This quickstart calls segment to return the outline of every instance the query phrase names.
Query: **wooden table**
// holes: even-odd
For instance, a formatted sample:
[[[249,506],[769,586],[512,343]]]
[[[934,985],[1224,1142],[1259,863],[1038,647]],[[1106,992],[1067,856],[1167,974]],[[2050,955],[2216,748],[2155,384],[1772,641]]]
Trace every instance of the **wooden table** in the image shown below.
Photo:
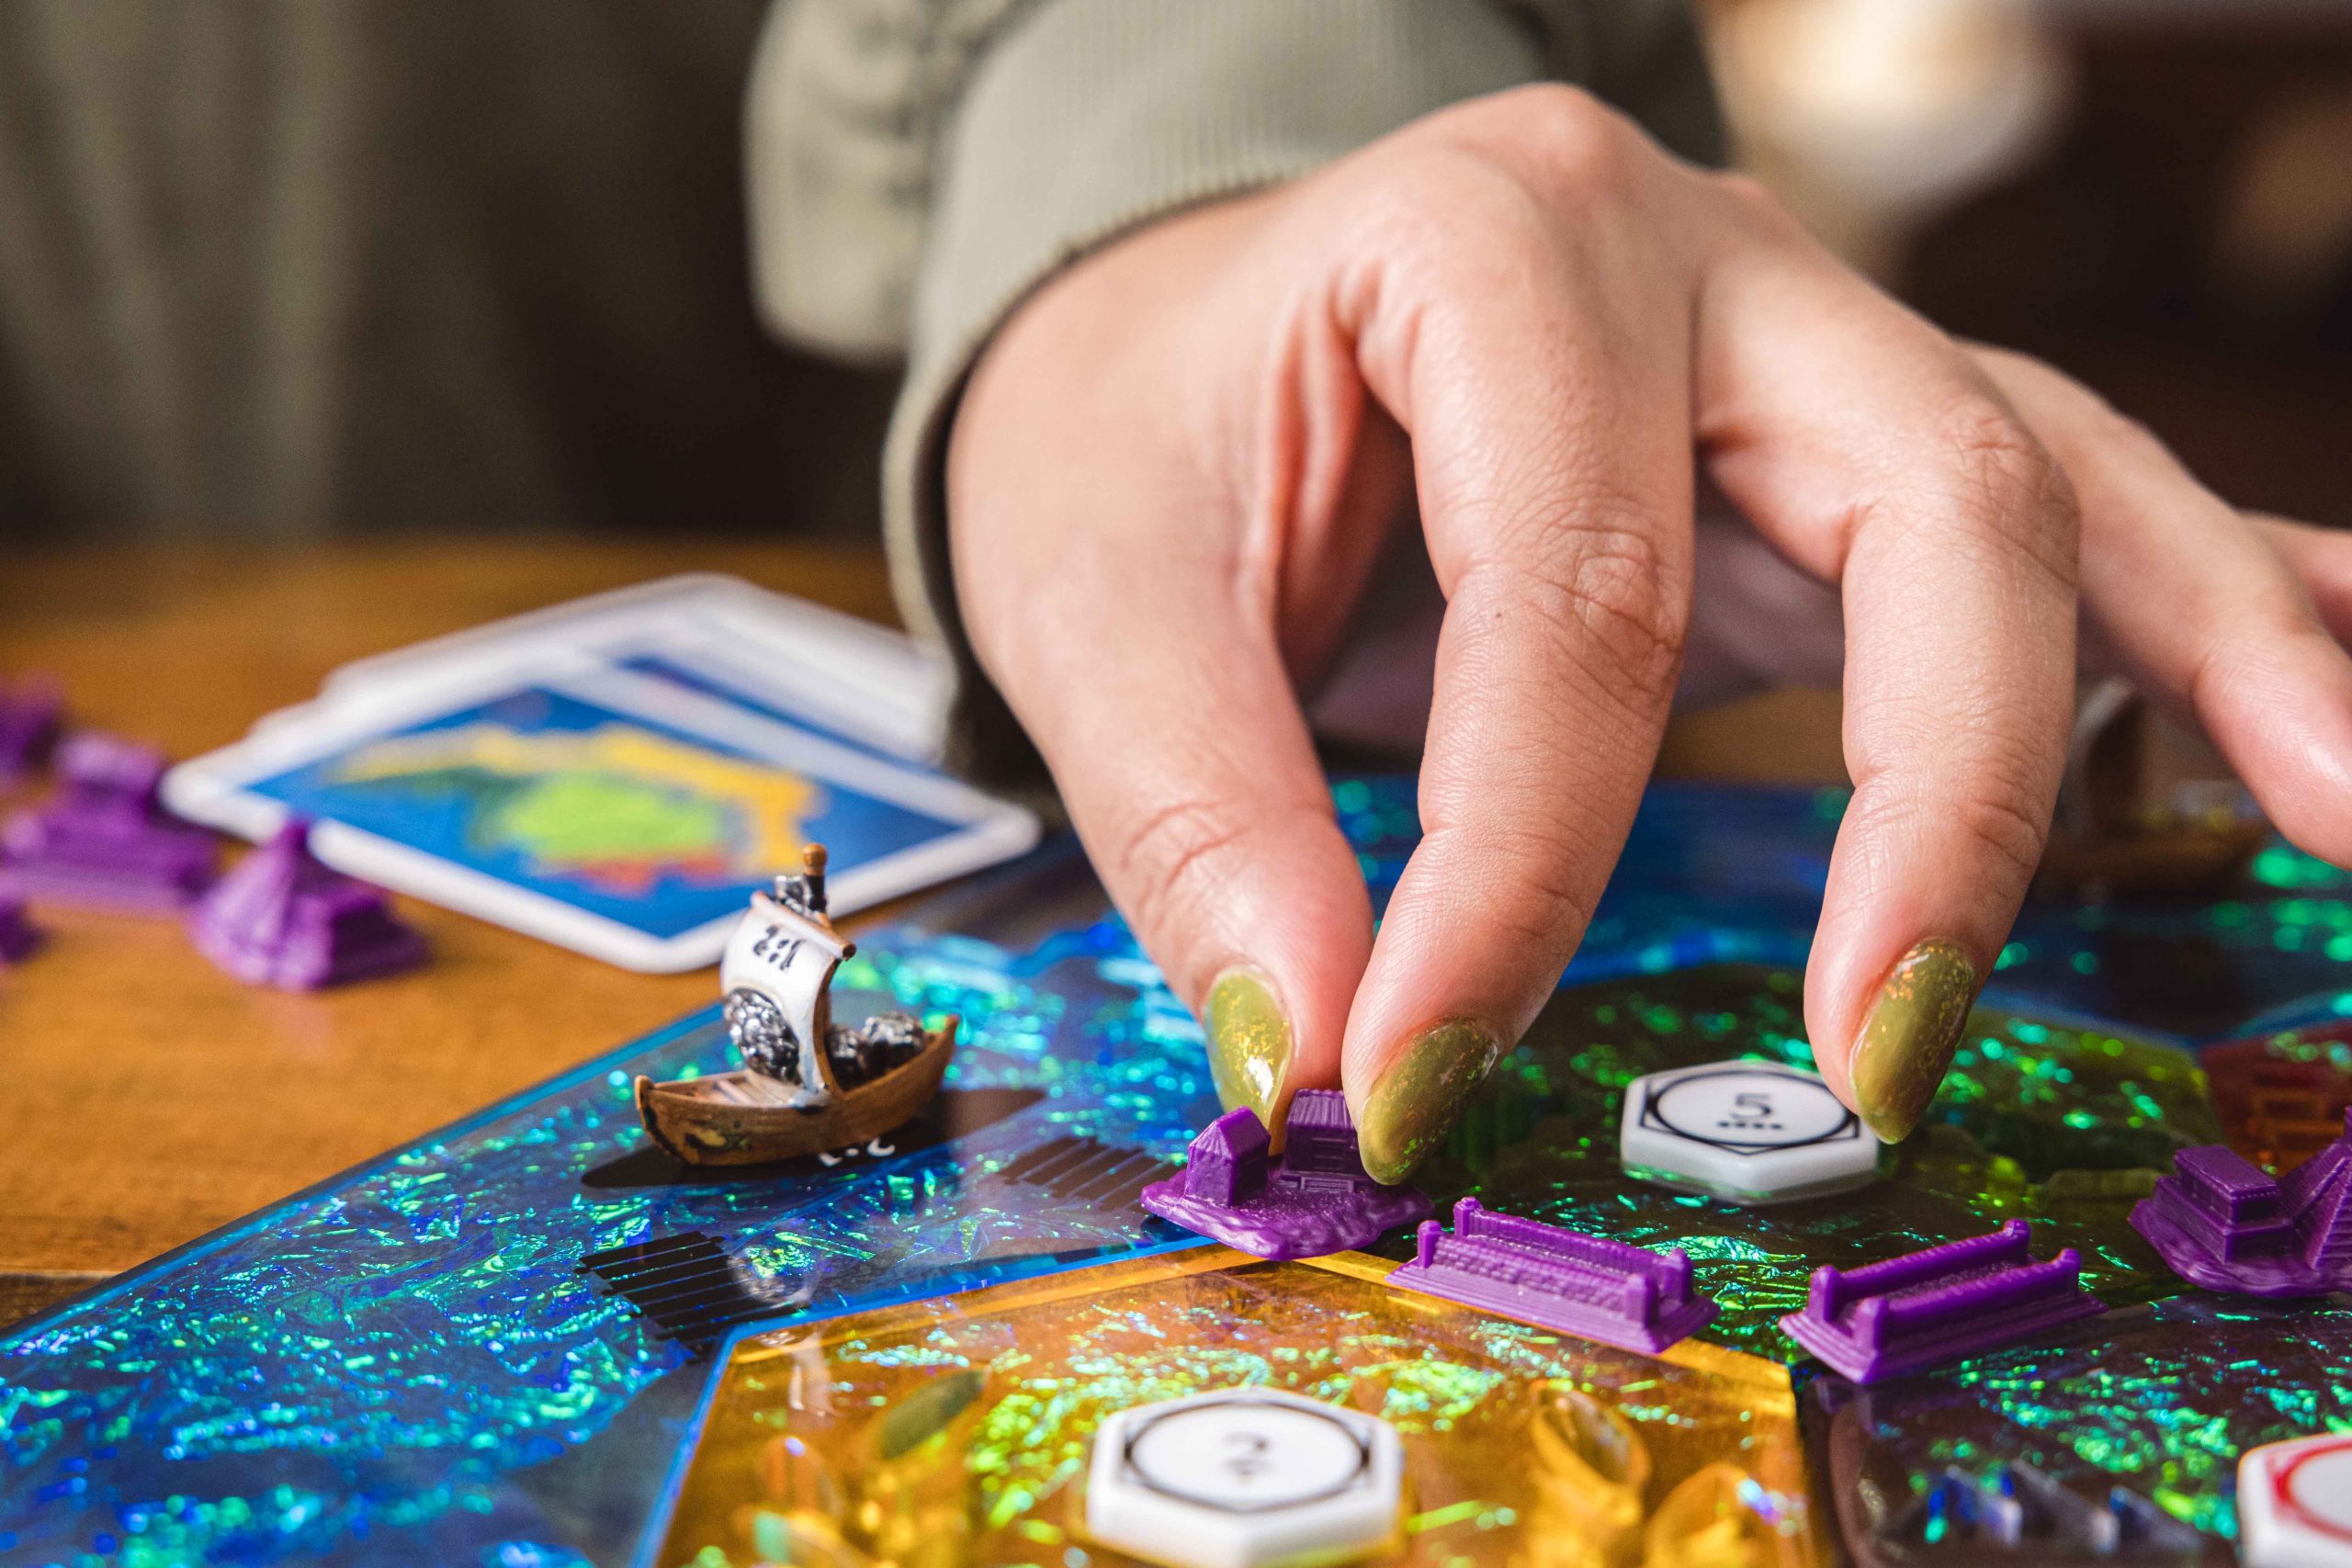
[[[313,997],[248,988],[210,967],[171,920],[52,913],[49,947],[0,979],[0,1323],[39,1308],[703,1004],[714,995],[711,975],[637,976],[429,906],[406,905],[436,955],[423,971]],[[11,557],[0,575],[0,672],[49,671],[63,682],[74,718],[190,755],[236,739],[259,714],[311,697],[328,671],[350,659],[591,592],[692,569],[727,571],[878,620],[892,620],[880,559],[871,549],[684,539],[617,542],[439,541],[288,553],[116,550]],[[1834,763],[1835,708],[1801,696],[1706,717],[1674,736],[1668,757],[1686,772],[1730,758],[1742,774],[1812,778]]]

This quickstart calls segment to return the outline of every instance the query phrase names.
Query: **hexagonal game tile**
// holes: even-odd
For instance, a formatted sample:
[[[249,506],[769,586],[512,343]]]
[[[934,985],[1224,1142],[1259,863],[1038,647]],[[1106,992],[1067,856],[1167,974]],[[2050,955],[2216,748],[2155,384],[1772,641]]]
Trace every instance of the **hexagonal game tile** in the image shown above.
[[[1626,1091],[1619,1152],[1626,1172],[1640,1179],[1752,1206],[1784,1202],[1854,1190],[1877,1179],[1881,1144],[1814,1074],[1764,1060],[1736,1060],[1662,1072],[1636,1079]]]
[[[2346,1568],[2352,1563],[2352,1434],[2336,1433],[2258,1447],[2241,1456],[2238,1483],[2242,1558],[2249,1568]]]
[[[1103,1544],[1170,1568],[1263,1568],[1302,1558],[1330,1562],[1379,1550],[1396,1535],[1401,1501],[1403,1460],[1397,1436],[1386,1423],[1355,1411],[1275,1390],[1237,1387],[1119,1411],[1104,1420],[1094,1439],[1085,1506],[1087,1531]]]

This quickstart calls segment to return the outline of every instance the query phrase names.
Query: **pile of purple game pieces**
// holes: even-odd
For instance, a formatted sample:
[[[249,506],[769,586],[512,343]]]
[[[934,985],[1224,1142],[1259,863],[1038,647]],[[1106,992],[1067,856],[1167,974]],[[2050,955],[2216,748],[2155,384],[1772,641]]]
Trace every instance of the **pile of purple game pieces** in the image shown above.
[[[2048,1262],[2034,1262],[2029,1253],[2030,1225],[2015,1219],[1992,1235],[1932,1247],[1849,1271],[1826,1266],[1814,1271],[1805,1309],[1781,1317],[1783,1330],[1814,1355],[1856,1382],[1866,1384],[1987,1350],[2106,1310],[2105,1305],[2080,1287],[2080,1257],[2070,1247]]]
[[[310,852],[308,822],[291,822],[216,884],[217,843],[211,832],[172,818],[160,800],[166,759],[153,750],[97,732],[62,733],[61,708],[52,688],[39,684],[0,692],[0,782],[13,783],[48,764],[59,783],[52,796],[0,822],[0,964],[14,964],[32,951],[40,936],[26,914],[29,903],[137,913],[187,914],[194,944],[224,970],[251,983],[305,990],[413,966],[426,957],[420,935],[399,920],[382,891],[326,868]]]
[[[1141,1205],[1154,1214],[1256,1257],[1278,1259],[1306,1258],[1369,1246],[1386,1231],[1428,1215],[1429,1201],[1414,1188],[1383,1186],[1365,1174],[1343,1094],[1333,1090],[1302,1090],[1293,1097],[1284,1122],[1284,1150],[1279,1156],[1272,1152],[1272,1138],[1252,1110],[1240,1108],[1216,1120],[1193,1141],[1183,1174],[1143,1189]]]
[[[1665,1254],[1516,1216],[1489,1213],[1473,1197],[1458,1201],[1451,1236],[1433,1219],[1419,1226],[1415,1258],[1388,1275],[1388,1283],[1624,1348],[1656,1355],[1714,1319],[1719,1304],[1694,1290],[1690,1258],[1679,1247]]]
[[[2224,1145],[2205,1146],[2177,1153],[2175,1173],[2160,1179],[2153,1195],[2134,1208],[2130,1222],[2183,1279],[2210,1290],[2269,1297],[2312,1295],[2352,1288],[2352,1113],[2347,1113],[2344,1134],[2281,1179],[2276,1179]]]
[[[143,912],[169,912],[187,907],[211,884],[217,849],[211,833],[173,819],[160,805],[159,791],[166,763],[159,752],[94,731],[74,734],[57,746],[53,761],[60,786],[50,801],[11,816],[0,830],[0,851],[20,894],[37,903]]]
[[[420,934],[398,919],[383,891],[323,866],[309,851],[310,823],[295,818],[224,877],[198,902],[188,924],[195,945],[224,971],[249,983],[305,991],[415,966],[427,957]]]

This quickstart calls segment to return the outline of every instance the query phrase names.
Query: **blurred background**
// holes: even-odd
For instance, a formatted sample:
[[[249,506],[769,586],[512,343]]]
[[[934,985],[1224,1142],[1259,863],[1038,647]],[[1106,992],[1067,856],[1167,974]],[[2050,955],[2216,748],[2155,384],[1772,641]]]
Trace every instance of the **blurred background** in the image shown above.
[[[14,543],[188,538],[312,539],[401,532],[668,531],[854,538],[876,527],[874,476],[892,374],[802,356],[763,334],[752,307],[742,198],[740,101],[766,0],[0,0],[0,537]],[[2352,525],[2352,0],[1712,0],[1705,21],[1741,155],[1841,251],[1951,329],[2046,355],[2157,430],[2216,488],[2240,503]]]

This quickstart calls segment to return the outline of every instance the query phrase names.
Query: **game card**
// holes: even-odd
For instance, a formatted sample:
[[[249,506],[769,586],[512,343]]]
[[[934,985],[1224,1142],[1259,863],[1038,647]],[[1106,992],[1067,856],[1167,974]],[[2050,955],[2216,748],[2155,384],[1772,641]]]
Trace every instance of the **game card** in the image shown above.
[[[608,646],[542,647],[527,660],[469,659],[278,716],[243,742],[173,770],[165,800],[181,816],[258,839],[292,815],[315,819],[314,851],[348,873],[638,970],[674,971],[714,962],[752,891],[797,861],[803,840],[824,841],[832,856],[835,908],[850,911],[1014,855],[1036,841],[1035,818],[933,771],[892,758],[872,739],[788,718],[780,697],[748,698],[683,649],[637,667],[607,661]]]

